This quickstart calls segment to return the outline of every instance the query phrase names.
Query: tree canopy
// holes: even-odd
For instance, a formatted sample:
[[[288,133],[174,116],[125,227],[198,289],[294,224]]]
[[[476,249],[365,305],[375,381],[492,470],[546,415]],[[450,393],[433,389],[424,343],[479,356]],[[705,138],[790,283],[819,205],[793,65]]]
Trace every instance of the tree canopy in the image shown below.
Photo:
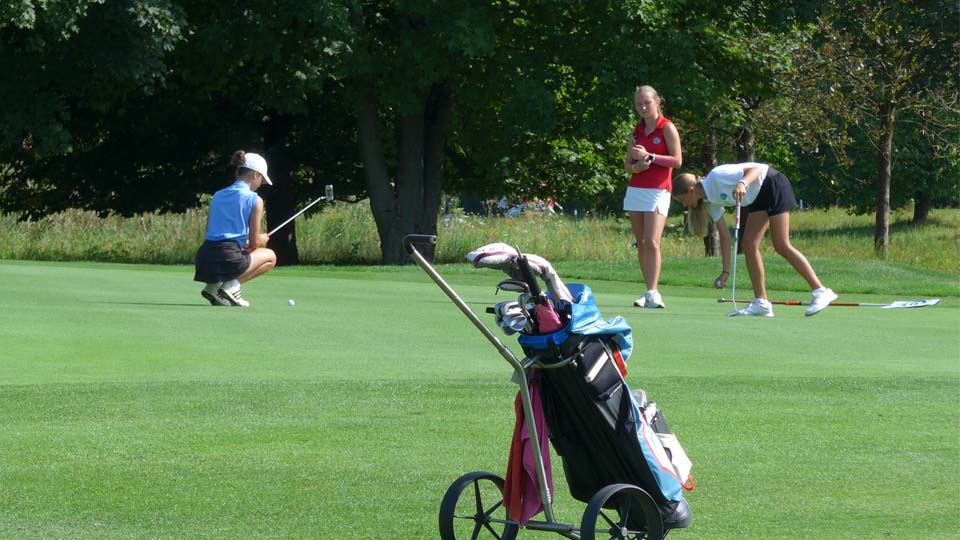
[[[69,207],[124,213],[184,210],[229,181],[228,156],[238,148],[266,153],[276,185],[265,191],[269,222],[278,223],[304,201],[322,194],[324,184],[335,184],[338,195],[370,199],[386,264],[405,261],[399,240],[407,233],[434,233],[443,192],[489,196],[520,192],[566,200],[616,196],[625,186],[619,162],[634,119],[633,88],[646,83],[658,89],[683,138],[687,168],[701,171],[713,162],[753,158],[775,162],[795,178],[809,204],[845,204],[855,211],[868,211],[887,180],[890,204],[897,207],[918,199],[956,205],[958,161],[957,42],[948,22],[957,20],[958,6],[898,0],[880,8],[858,0],[711,2],[624,0],[615,3],[590,1],[256,0],[245,2],[202,0],[13,0],[0,4],[0,88],[7,102],[0,116],[0,209],[32,218]],[[283,263],[297,262],[293,227],[271,240]],[[877,122],[885,92],[894,92],[897,113],[885,132]],[[893,134],[889,159],[877,151],[880,132]]]

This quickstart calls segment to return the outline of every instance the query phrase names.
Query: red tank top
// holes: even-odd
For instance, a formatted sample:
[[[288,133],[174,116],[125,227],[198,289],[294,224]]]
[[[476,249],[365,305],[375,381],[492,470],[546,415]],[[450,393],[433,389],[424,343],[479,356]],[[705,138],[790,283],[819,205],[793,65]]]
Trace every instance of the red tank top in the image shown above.
[[[639,173],[632,174],[629,183],[629,187],[671,190],[672,186],[672,169],[651,163],[649,168]],[[642,121],[636,125],[633,134],[636,144],[643,145],[647,152],[659,155],[670,154],[664,136],[664,125],[672,122],[661,114],[658,119],[655,129],[648,135],[644,135],[645,127]]]

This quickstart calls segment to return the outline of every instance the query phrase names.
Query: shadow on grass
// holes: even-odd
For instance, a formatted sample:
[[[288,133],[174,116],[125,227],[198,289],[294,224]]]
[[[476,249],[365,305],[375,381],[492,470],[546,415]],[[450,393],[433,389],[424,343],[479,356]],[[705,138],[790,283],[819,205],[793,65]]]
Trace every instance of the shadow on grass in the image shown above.
[[[193,304],[183,303],[148,302],[135,302],[113,301],[108,302],[106,301],[96,301],[89,303],[115,305],[128,305],[151,306],[198,307],[204,308],[219,307],[228,307],[226,306],[212,306],[208,304],[192,303]]]

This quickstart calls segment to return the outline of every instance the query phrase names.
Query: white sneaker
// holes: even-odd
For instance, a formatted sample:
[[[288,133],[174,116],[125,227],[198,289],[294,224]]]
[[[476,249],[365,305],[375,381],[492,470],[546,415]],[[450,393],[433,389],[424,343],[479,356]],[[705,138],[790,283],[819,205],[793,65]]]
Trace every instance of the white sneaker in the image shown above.
[[[235,280],[231,280],[218,289],[217,293],[220,299],[228,302],[228,305],[242,307],[249,307],[249,302],[243,299],[239,283]]]
[[[813,291],[812,296],[812,300],[808,308],[805,312],[805,316],[811,316],[818,313],[827,307],[839,297],[832,289],[826,288],[821,288]]]
[[[645,303],[644,307],[649,308],[665,308],[665,305],[659,292],[654,290],[650,290],[645,295]]]
[[[760,298],[756,298],[744,308],[737,311],[737,315],[742,316],[753,316],[774,317],[772,305],[769,301]]]
[[[646,295],[639,297],[634,301],[633,305],[636,307],[645,307],[646,303]]]
[[[211,305],[218,306],[228,306],[232,305],[230,302],[218,296],[218,291],[222,284],[221,282],[217,282],[213,283],[208,283],[201,292],[202,297],[208,301]]]

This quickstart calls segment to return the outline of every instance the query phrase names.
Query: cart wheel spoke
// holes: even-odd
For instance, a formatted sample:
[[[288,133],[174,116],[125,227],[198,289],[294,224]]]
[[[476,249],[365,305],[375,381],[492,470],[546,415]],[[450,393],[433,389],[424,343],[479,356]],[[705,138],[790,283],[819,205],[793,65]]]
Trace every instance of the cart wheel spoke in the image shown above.
[[[439,525],[441,540],[515,540],[520,526],[514,521],[509,520],[506,509],[503,504],[503,479],[493,473],[476,472],[465,475],[456,480],[448,489],[441,503],[439,515]]]
[[[615,484],[603,488],[592,497],[583,515],[580,532],[582,540],[663,540],[662,522],[656,504],[650,495],[638,487],[627,484]]]

